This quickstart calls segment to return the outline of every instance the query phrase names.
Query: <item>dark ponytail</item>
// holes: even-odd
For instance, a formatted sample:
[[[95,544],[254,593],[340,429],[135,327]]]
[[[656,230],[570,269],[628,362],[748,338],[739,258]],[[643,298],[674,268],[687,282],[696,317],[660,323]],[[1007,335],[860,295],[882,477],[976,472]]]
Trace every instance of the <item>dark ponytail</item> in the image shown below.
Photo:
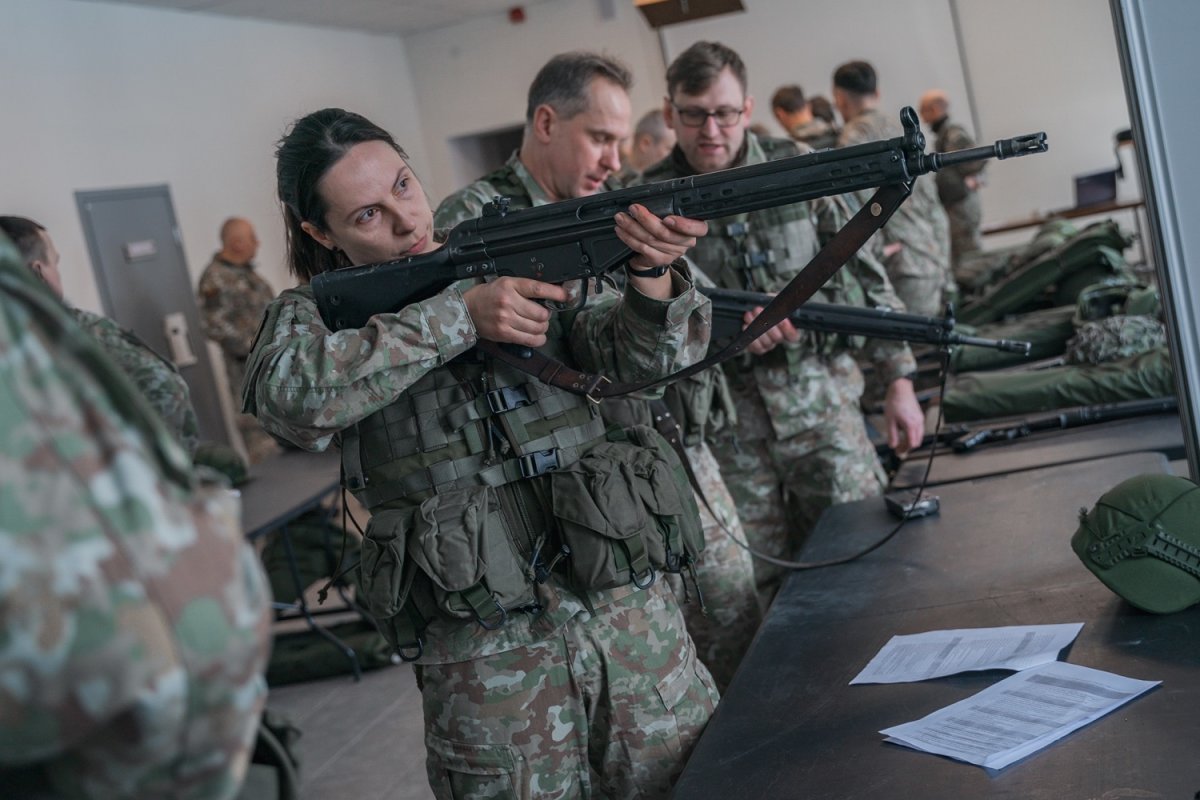
[[[326,229],[325,217],[328,209],[317,188],[322,176],[356,144],[371,141],[384,141],[407,161],[407,156],[389,133],[360,115],[338,108],[327,108],[298,119],[277,144],[277,193],[283,207],[289,266],[293,274],[303,283],[307,283],[314,275],[348,265],[344,254],[327,249],[300,228],[304,221],[322,230]]]

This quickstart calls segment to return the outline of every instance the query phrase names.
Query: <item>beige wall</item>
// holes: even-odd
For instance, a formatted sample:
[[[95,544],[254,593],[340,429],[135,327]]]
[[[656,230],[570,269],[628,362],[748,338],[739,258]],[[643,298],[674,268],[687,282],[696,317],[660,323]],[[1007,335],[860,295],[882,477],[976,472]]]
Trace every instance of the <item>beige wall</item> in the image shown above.
[[[339,105],[362,112],[410,143],[415,161],[424,160],[404,44],[399,38],[113,4],[62,0],[1,0],[5,44],[0,49],[0,164],[0,213],[30,216],[45,224],[60,247],[68,299],[83,308],[101,309],[74,197],[74,191],[169,183],[193,282],[217,248],[219,223],[230,214],[247,215],[257,226],[263,244],[258,261],[268,280],[278,289],[293,284],[284,267],[282,223],[273,192],[273,146],[292,119],[325,105]]]

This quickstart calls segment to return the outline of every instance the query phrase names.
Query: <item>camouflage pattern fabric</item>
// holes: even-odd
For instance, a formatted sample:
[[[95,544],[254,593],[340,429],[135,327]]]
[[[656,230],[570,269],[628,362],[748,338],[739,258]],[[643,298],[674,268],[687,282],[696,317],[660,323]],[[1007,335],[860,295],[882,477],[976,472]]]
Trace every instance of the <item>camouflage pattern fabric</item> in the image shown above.
[[[877,236],[886,245],[900,245],[899,250],[886,258],[884,263],[891,282],[909,312],[924,315],[938,315],[943,311],[946,299],[958,296],[951,268],[949,222],[938,200],[933,176],[925,175],[916,180],[912,196],[905,201]],[[902,132],[897,121],[877,110],[869,110],[847,123],[839,135],[838,145],[842,147],[901,136]],[[874,194],[873,190],[865,190],[846,196],[854,199],[851,210],[856,211]]]
[[[275,295],[269,284],[259,276],[252,265],[236,265],[223,260],[218,253],[203,271],[198,287],[198,295],[202,329],[206,337],[217,343],[222,350],[227,378],[235,410],[240,408],[242,388],[245,380],[246,362],[265,310]],[[234,421],[245,446],[250,464],[256,464],[279,452],[279,447],[252,417],[244,414],[237,414]]]
[[[0,243],[0,532],[4,553],[0,579],[0,777],[6,797],[223,799],[233,797],[246,771],[265,694],[263,672],[269,641],[269,599],[257,560],[242,539],[235,496],[223,488],[196,485],[187,456],[139,392],[16,257],[14,250]]]
[[[940,169],[935,175],[938,195],[947,215],[950,233],[951,261],[955,269],[964,255],[981,250],[982,244],[980,229],[982,218],[982,208],[978,191],[968,185],[967,178],[974,177],[978,179],[985,167],[986,161],[976,161]],[[975,142],[962,126],[945,117],[932,127],[937,136],[934,149],[939,152],[951,152],[975,147]]]
[[[735,399],[740,417],[736,436],[725,432],[711,444],[733,496],[749,544],[754,550],[782,558],[794,558],[825,508],[831,505],[880,495],[887,479],[865,430],[858,402],[862,392],[862,377],[852,358],[843,352],[827,365],[826,379],[820,386],[828,394],[807,410],[808,428],[784,440],[764,434],[770,427],[768,410],[751,385],[735,386]],[[768,606],[786,573],[781,567],[756,559],[754,567],[757,590],[763,607]]]
[[[1074,338],[1067,343],[1065,356],[1068,364],[1098,364],[1137,355],[1166,345],[1166,332],[1163,323],[1154,317],[1143,315],[1116,315],[1104,319],[1085,322],[1078,329]]]
[[[696,499],[705,533],[705,551],[694,572],[708,608],[706,615],[678,576],[667,576],[683,607],[687,627],[705,664],[713,675],[719,689],[725,689],[761,620],[750,555],[732,542],[722,526],[707,511],[704,500],[723,517],[724,525],[742,539],[741,527],[729,490],[724,484],[719,467],[703,440],[706,427],[721,427],[736,414],[731,403],[719,401],[728,394],[723,373],[717,368],[667,387],[664,400],[683,429],[683,440],[692,445],[685,449],[694,475],[701,481],[705,497]],[[435,222],[446,228],[481,214],[483,204],[498,194],[511,197],[510,208],[517,209],[544,205],[547,201],[544,194],[514,153],[504,167],[445,199],[436,211]],[[601,412],[608,424],[653,425],[645,400],[622,398],[601,403]],[[712,283],[698,273],[696,283]]]
[[[802,142],[815,150],[825,149],[838,146],[839,130],[826,120],[818,118],[813,118],[809,122],[798,125],[790,131],[790,135],[796,140]]]
[[[709,442],[737,507],[739,519],[752,546],[774,556],[787,557],[798,547],[826,504],[880,493],[882,472],[858,409],[864,380],[851,352],[855,352],[874,365],[876,374],[885,385],[917,368],[908,346],[898,342],[847,340],[827,336],[820,350],[809,340],[777,348],[763,357],[726,364],[725,370],[737,417],[736,428],[718,434]],[[837,198],[823,198],[811,202],[710,221],[710,232],[688,255],[702,272],[723,287],[771,292],[780,290],[849,219],[849,209]],[[813,300],[862,306],[902,307],[880,262],[863,250],[825,284]],[[759,163],[804,152],[804,147],[787,140],[764,139],[747,132],[745,150],[736,165]],[[644,173],[647,182],[682,177],[693,173],[678,147],[670,156]],[[762,561],[753,564],[761,600],[772,596],[783,573]],[[812,453],[827,454],[825,472],[812,471]]]
[[[660,581],[650,588],[594,612],[583,611],[550,638],[485,659],[416,667],[424,702],[428,780],[438,800],[614,798],[665,798],[717,703],[718,695],[687,634],[672,592]]]
[[[737,506],[714,455],[705,442],[686,448],[690,465],[699,485],[697,503],[704,531],[705,549],[694,571],[695,581],[671,574],[665,576],[681,605],[688,630],[701,660],[711,673],[718,689],[723,692],[728,686],[762,621],[763,614],[756,588],[754,559],[739,543],[747,540],[737,512]],[[696,594],[698,586],[708,613],[702,609]]]
[[[82,329],[96,339],[111,359],[116,362],[139,389],[189,454],[195,454],[199,442],[197,417],[190,399],[189,387],[174,365],[153,351],[134,334],[106,317],[73,308],[71,312]]]

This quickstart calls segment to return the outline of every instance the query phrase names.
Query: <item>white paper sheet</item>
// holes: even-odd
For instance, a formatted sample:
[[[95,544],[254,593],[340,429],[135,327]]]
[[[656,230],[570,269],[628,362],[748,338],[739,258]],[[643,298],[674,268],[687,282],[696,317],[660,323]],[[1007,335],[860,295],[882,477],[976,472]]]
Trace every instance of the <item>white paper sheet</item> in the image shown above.
[[[1015,674],[971,697],[933,713],[920,720],[880,731],[892,741],[918,750],[942,755],[992,769],[1000,769],[1056,741],[1071,732],[1103,716],[1161,682],[1136,680],[1068,663],[1051,662]]]
[[[1056,660],[1059,652],[1073,641],[1083,626],[1083,622],[1050,625],[1018,626],[934,631],[914,635],[894,636],[850,683],[857,684],[913,682],[964,672],[994,669],[1009,669],[1017,671]]]

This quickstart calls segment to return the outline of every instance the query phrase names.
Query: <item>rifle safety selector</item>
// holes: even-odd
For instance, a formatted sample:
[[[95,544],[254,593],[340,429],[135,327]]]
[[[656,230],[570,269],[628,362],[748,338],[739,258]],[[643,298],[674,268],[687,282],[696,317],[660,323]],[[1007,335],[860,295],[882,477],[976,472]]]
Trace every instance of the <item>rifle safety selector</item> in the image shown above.
[[[511,198],[507,196],[495,195],[490,203],[485,204],[482,210],[482,216],[487,217],[497,216],[502,217],[508,214]]]

